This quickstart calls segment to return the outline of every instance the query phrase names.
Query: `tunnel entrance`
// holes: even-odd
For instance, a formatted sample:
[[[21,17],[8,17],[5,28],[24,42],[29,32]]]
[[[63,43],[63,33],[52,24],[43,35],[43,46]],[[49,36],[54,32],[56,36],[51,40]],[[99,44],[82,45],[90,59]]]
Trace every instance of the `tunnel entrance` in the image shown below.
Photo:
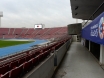
[[[89,51],[89,40],[85,40],[85,46]]]
[[[99,61],[100,55],[100,44],[94,43],[95,42],[90,42],[90,51]]]

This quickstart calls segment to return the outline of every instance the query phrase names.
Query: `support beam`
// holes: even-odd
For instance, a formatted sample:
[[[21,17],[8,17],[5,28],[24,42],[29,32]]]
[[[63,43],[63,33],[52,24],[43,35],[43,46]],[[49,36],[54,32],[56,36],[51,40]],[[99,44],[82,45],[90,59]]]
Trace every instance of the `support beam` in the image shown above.
[[[104,45],[100,45],[100,65],[104,65]]]
[[[91,48],[90,44],[90,40],[89,43],[89,52],[90,50],[90,46]]]

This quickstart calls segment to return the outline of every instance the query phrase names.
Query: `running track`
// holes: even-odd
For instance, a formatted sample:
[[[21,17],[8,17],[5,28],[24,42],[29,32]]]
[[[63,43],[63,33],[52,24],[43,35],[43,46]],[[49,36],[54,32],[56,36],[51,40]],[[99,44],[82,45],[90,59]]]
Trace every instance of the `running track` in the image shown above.
[[[8,47],[0,48],[0,57],[9,56],[7,55],[14,54],[23,50],[26,50],[31,48],[31,46],[43,43],[47,42],[47,40],[35,40],[35,42],[25,44],[12,46]]]

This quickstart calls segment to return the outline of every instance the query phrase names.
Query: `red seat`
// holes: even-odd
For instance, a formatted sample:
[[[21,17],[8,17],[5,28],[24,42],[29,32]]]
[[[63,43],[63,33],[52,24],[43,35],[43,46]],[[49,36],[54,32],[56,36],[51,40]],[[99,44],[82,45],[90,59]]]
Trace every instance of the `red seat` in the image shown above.
[[[44,61],[45,57],[45,54],[46,50],[43,54],[43,57],[42,57]]]
[[[23,64],[21,65],[20,66],[15,68],[11,70],[9,75],[10,77],[11,78],[19,78],[21,75],[23,71]]]
[[[32,66],[32,60],[28,60],[30,61],[24,63],[23,65],[24,71],[25,72],[29,71],[29,70]]]
[[[9,72],[7,72],[0,77],[1,78],[9,78]]]
[[[31,56],[29,55],[25,57],[27,62],[28,61],[31,59]]]
[[[18,61],[14,61],[10,63],[10,69],[12,69],[18,66]]]
[[[9,65],[10,64],[7,64],[0,67],[0,74],[4,74],[10,70]]]
[[[44,53],[44,58],[46,58],[48,54],[48,52],[46,50]]]
[[[37,58],[33,58],[32,60],[33,66],[36,66],[37,62]]]
[[[42,61],[43,53],[42,53],[38,55],[38,61],[41,62]]]
[[[33,58],[37,55],[34,53],[29,56],[32,58]]]
[[[40,54],[39,53],[41,52],[37,51],[35,53],[36,56]]]
[[[19,65],[23,64],[25,62],[25,58],[21,58],[20,60],[19,58]]]
[[[39,63],[39,55],[35,57],[35,61],[36,61],[35,65],[38,65]]]

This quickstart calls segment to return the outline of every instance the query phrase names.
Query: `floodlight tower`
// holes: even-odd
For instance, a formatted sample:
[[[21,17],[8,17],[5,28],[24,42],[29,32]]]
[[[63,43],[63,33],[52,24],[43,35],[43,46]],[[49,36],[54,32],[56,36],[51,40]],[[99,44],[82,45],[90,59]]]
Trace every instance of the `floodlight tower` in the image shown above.
[[[1,17],[3,17],[3,12],[0,12],[0,28],[1,26]]]

